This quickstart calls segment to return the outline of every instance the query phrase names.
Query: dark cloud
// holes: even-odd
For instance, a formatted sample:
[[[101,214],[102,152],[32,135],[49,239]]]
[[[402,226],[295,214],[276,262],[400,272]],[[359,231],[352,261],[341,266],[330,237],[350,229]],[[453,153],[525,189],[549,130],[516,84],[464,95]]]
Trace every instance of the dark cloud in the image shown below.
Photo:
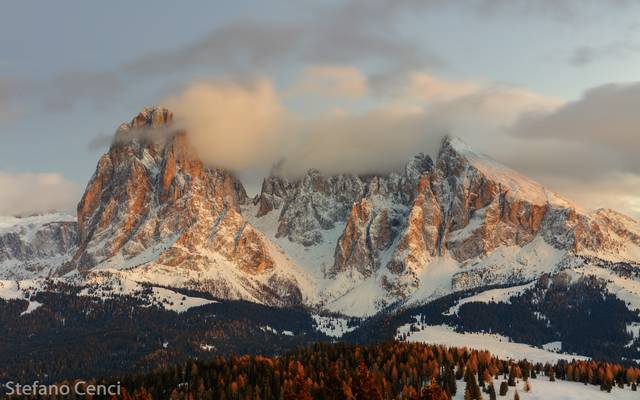
[[[622,11],[638,4],[632,0],[537,0],[533,1],[529,0],[477,0],[470,2],[475,6],[475,10],[480,13],[489,16],[508,13],[522,17],[537,17],[552,18],[561,21],[587,16],[593,16],[602,18],[601,7],[606,7],[609,12]]]
[[[409,71],[445,65],[445,61],[413,38],[400,35],[397,29],[403,15],[416,15],[446,7],[454,7],[479,17],[492,17],[498,15],[515,15],[519,17],[554,18],[564,22],[568,18],[582,15],[596,6],[602,7],[603,1],[589,0],[464,0],[351,0],[321,6],[316,3],[291,2],[295,17],[284,20],[268,19],[239,19],[217,28],[198,40],[181,47],[145,54],[115,69],[100,71],[67,71],[45,82],[37,82],[45,107],[52,111],[64,111],[87,99],[99,106],[109,105],[127,88],[155,78],[163,78],[165,84],[171,85],[171,80],[204,69],[210,74],[233,74],[256,75],[289,68],[297,64],[349,64],[375,66],[376,70],[369,72],[372,89],[381,90],[400,86],[403,78]],[[623,0],[607,0],[608,10],[629,8],[635,2]],[[578,50],[573,58],[576,63],[589,61],[594,51],[586,48]]]
[[[637,152],[640,147],[640,114],[637,109],[640,102],[640,82],[629,84],[608,84],[588,90],[579,100],[569,103],[550,113],[524,116],[514,128],[514,135],[532,140],[539,139],[576,146],[586,145],[593,149],[592,154],[586,154],[582,159],[585,164],[598,165],[601,170],[608,171],[612,169],[624,172],[640,173],[640,159]],[[590,168],[576,168],[576,171],[584,171]]]
[[[638,34],[640,30],[640,26],[637,22],[627,26],[622,38],[600,45],[587,45],[579,47],[573,51],[568,60],[570,64],[575,66],[580,67],[602,60],[617,59],[624,59],[636,53],[640,52],[640,46],[637,41]]]
[[[640,52],[640,46],[636,45],[635,43],[623,41],[617,41],[601,46],[583,46],[575,49],[569,59],[570,64],[580,67],[599,61],[614,58],[618,59],[625,58],[634,53]]]
[[[24,111],[21,106],[21,102],[33,89],[30,83],[18,78],[0,77],[0,123],[5,123],[13,120]]]

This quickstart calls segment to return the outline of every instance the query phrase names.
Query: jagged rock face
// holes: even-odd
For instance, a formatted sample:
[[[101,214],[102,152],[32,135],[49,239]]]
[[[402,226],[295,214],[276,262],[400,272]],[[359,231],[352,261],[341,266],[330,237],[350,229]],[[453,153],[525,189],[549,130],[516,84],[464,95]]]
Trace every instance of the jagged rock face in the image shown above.
[[[366,189],[362,195],[362,199],[354,203],[343,233],[338,242],[336,249],[334,266],[330,272],[334,274],[351,270],[356,270],[365,277],[369,277],[387,262],[395,244],[400,241],[396,249],[402,247],[407,235],[407,224],[411,224],[413,209],[408,209],[411,201],[416,202],[416,186],[423,175],[431,170],[433,166],[431,159],[423,154],[419,154],[407,164],[403,175],[393,174],[370,177]],[[392,259],[390,269],[399,269],[398,265]]]
[[[229,171],[204,165],[190,144],[188,134],[174,128],[171,113],[163,109],[146,110],[118,129],[112,147],[101,157],[78,207],[77,223],[52,221],[24,231],[4,231],[0,219],[0,278],[20,278],[79,271],[81,277],[115,269],[136,281],[206,290],[217,296],[280,305],[301,304],[326,305],[333,310],[359,309],[359,303],[373,304],[375,310],[398,301],[422,301],[430,296],[486,285],[518,283],[587,258],[640,263],[640,223],[609,210],[586,213],[531,180],[466,147],[460,140],[445,138],[435,163],[423,153],[410,160],[403,171],[374,175],[341,174],[328,177],[313,169],[297,180],[273,175],[263,181],[261,193],[250,202],[240,181]]]
[[[47,276],[61,264],[70,258],[75,248],[78,239],[77,230],[77,224],[67,216],[54,214],[23,218],[11,218],[11,225],[0,222],[0,279],[26,279],[38,276]]]
[[[249,201],[241,182],[231,173],[226,170],[204,166],[189,143],[187,133],[173,130],[171,113],[162,109],[144,110],[128,124],[123,124],[118,130],[115,141],[108,152],[102,157],[78,207],[79,247],[71,265],[84,273],[96,266],[107,266],[115,268],[133,268],[150,262],[163,266],[195,271],[201,271],[225,261],[225,268],[237,268],[239,276],[257,276],[273,270],[275,265],[264,239],[241,215],[239,207]],[[231,297],[242,297],[236,288],[222,288],[229,283],[220,278],[211,292],[226,294]],[[205,287],[209,284],[205,275],[200,282],[193,282],[195,286]],[[262,300],[260,291],[256,289],[254,298]],[[217,271],[217,276],[224,272]]]
[[[343,232],[338,241],[335,253],[334,265],[329,272],[330,277],[342,272],[349,271],[358,271],[363,277],[369,277],[381,267],[380,255],[389,249],[400,233],[400,228],[406,210],[403,206],[389,207],[381,201],[379,196],[375,195],[371,197],[366,197],[354,203]]]
[[[257,216],[260,217],[265,215],[274,210],[280,210],[286,200],[293,196],[296,189],[296,185],[287,181],[286,179],[276,176],[271,176],[264,179],[260,193],[253,202],[258,206]]]
[[[468,154],[462,152],[449,140],[444,140],[439,154],[437,166],[437,178],[432,181],[433,189],[445,217],[441,231],[440,246],[438,252],[441,256],[448,250],[457,260],[462,261],[489,253],[500,246],[522,246],[534,239],[540,229],[542,221],[552,204],[545,202],[537,203],[525,197],[510,193],[511,187],[485,171],[473,161]],[[514,176],[520,179],[515,172],[508,172]],[[525,184],[535,184],[526,180]],[[542,190],[536,187],[532,190]]]
[[[637,244],[640,230],[634,221],[612,212],[585,213],[535,182],[470,149],[457,139],[447,138],[443,141],[435,164],[426,156],[420,155],[409,162],[403,173],[378,176],[359,176],[343,175],[324,177],[314,170],[294,183],[274,175],[264,182],[263,191],[257,199],[259,217],[279,210],[278,235],[308,247],[316,246],[323,238],[323,232],[333,229],[342,230],[335,244],[333,264],[326,272],[327,279],[340,279],[338,275],[345,274],[355,287],[358,279],[365,281],[373,276],[388,295],[390,301],[404,300],[426,282],[421,280],[430,273],[426,269],[439,259],[452,259],[459,265],[458,272],[452,271],[449,290],[501,283],[517,283],[530,278],[540,271],[571,259],[572,255],[613,254],[622,257],[630,244]],[[338,298],[346,293],[343,287],[337,293]]]
[[[388,265],[389,270],[396,274],[416,271],[422,266],[427,264],[433,257],[439,255],[441,251],[441,230],[444,222],[443,217],[443,212],[432,190],[433,169],[422,174],[418,185],[416,189],[417,193],[411,207],[401,239]]]
[[[637,222],[614,212],[603,210],[593,213],[580,212],[570,203],[532,181],[487,159],[469,152],[462,143],[456,143],[456,139],[448,139],[443,142],[437,166],[440,179],[435,185],[435,190],[446,216],[445,227],[443,231],[447,249],[457,260],[462,261],[488,254],[502,246],[524,246],[540,235],[548,243],[556,248],[577,254],[590,253],[621,253],[629,243],[638,243]]]
[[[321,230],[335,229],[336,224],[344,223],[352,205],[363,191],[364,183],[359,177],[351,175],[340,175],[329,177],[324,177],[316,170],[308,172],[303,178],[293,182],[288,182],[285,178],[270,177],[263,185],[267,190],[261,194],[259,200],[261,207],[260,212],[263,216],[268,210],[269,206],[262,207],[262,204],[272,204],[271,210],[281,208],[277,233],[277,237],[285,237],[294,242],[307,246],[312,246],[323,241]]]
[[[434,167],[431,158],[420,153],[408,163],[403,174],[371,175],[359,176],[348,174],[325,177],[315,170],[311,170],[301,179],[290,181],[278,176],[271,176],[263,182],[263,189],[255,201],[258,217],[280,210],[278,221],[277,237],[285,237],[289,240],[307,247],[318,245],[323,241],[323,231],[341,229],[341,235],[336,245],[334,262],[327,272],[328,276],[335,276],[341,272],[356,271],[367,278],[381,267],[380,256],[391,248],[401,232],[408,211],[407,207],[414,197],[415,187],[422,173]]]

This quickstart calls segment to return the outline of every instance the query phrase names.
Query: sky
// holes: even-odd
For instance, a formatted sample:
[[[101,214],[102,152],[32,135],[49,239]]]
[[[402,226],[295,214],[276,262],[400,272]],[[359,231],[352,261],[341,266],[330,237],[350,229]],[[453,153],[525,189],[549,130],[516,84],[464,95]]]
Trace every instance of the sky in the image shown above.
[[[100,155],[106,151],[117,125],[130,119],[145,106],[161,105],[172,108],[178,120],[193,132],[194,144],[206,162],[238,171],[251,189],[277,163],[290,175],[315,167],[327,172],[383,172],[398,168],[419,150],[434,155],[443,134],[459,136],[472,147],[537,180],[586,209],[609,207],[640,218],[640,113],[636,112],[640,99],[640,3],[630,0],[471,0],[187,1],[0,1],[0,206],[0,214],[24,214],[54,210],[73,211]]]

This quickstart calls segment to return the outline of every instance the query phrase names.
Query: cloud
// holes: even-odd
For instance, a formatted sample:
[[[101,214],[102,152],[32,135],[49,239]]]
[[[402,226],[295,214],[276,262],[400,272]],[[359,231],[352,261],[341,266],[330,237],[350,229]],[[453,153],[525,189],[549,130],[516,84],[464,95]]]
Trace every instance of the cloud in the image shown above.
[[[112,144],[114,139],[113,135],[105,134],[101,132],[95,136],[91,139],[87,146],[88,152],[95,152],[107,148]]]
[[[578,18],[590,13],[600,18],[603,1],[593,0],[472,0],[468,1],[422,0],[349,0],[318,4],[292,4],[289,18],[239,18],[217,27],[205,35],[187,44],[140,55],[114,68],[103,70],[67,70],[47,80],[30,82],[37,90],[33,93],[48,111],[68,111],[76,105],[88,101],[100,108],[115,103],[127,90],[135,90],[150,81],[157,85],[171,85],[205,69],[212,74],[235,74],[249,76],[287,70],[293,65],[359,65],[376,66],[369,78],[369,88],[386,91],[399,85],[398,78],[411,72],[427,68],[441,67],[447,63],[423,42],[417,44],[416,39],[402,34],[403,16],[413,16],[445,8],[453,8],[477,18],[491,18],[496,16],[542,18],[564,23],[569,18]],[[638,2],[622,0],[605,1],[608,13],[627,10]],[[592,50],[577,50],[576,61],[591,58]]]
[[[633,0],[538,0],[534,1],[526,0],[477,0],[472,2],[477,12],[487,15],[504,14],[508,13],[522,17],[539,17],[552,18],[558,21],[565,21],[568,19],[575,19],[591,15],[602,19],[601,7],[604,5],[609,13],[622,12],[637,5]]]
[[[637,152],[640,147],[640,116],[636,110],[640,100],[640,83],[602,85],[586,91],[580,99],[565,104],[551,111],[539,113],[525,113],[510,130],[510,137],[504,138],[503,147],[497,149],[497,157],[542,181],[558,192],[566,194],[587,208],[612,207],[640,218],[640,191],[636,190],[640,181],[640,163]]]
[[[623,212],[631,216],[637,220],[640,220],[640,197],[636,191],[629,189],[640,187],[640,175],[625,173],[612,173],[605,177],[596,177],[591,180],[576,180],[561,176],[549,176],[545,178],[545,183],[551,188],[562,194],[566,197],[573,200],[588,210],[603,208],[609,208]]]
[[[404,98],[382,103],[359,112],[340,109],[314,115],[303,115],[286,108],[272,82],[264,78],[245,84],[216,81],[194,83],[178,95],[162,103],[173,110],[181,125],[189,131],[196,149],[208,163],[233,169],[261,168],[268,170],[275,161],[282,160],[281,167],[284,172],[294,175],[315,168],[327,173],[351,172],[356,173],[384,172],[400,169],[412,155],[420,151],[435,154],[441,138],[444,134],[452,132],[467,139],[472,143],[488,143],[484,135],[494,135],[505,124],[513,122],[523,113],[544,110],[557,105],[557,100],[535,94],[523,89],[503,85],[473,84],[452,81],[423,74],[417,80],[420,88],[428,87],[431,92],[425,102],[424,91],[416,90],[416,80],[411,80],[404,92],[409,94]],[[345,75],[360,76],[351,69],[327,69],[321,73],[340,71],[340,77]]]
[[[574,51],[569,58],[569,63],[577,67],[581,67],[604,59],[619,58],[623,58],[628,56],[633,53],[640,51],[640,47],[630,42],[617,41],[601,46],[582,46],[574,50]]]
[[[640,115],[637,111],[637,106],[640,102],[640,82],[627,84],[610,84],[597,87],[586,91],[580,99],[566,104],[551,112],[524,115],[513,129],[514,135],[531,140],[545,139],[547,143],[552,143],[558,147],[586,147],[593,150],[588,153],[575,156],[586,165],[575,169],[577,173],[589,174],[611,171],[640,173],[640,163],[637,152],[640,147]]]
[[[442,101],[450,100],[475,93],[481,90],[481,84],[477,82],[467,81],[457,81],[439,78],[431,74],[422,72],[413,72],[409,78],[405,90],[404,97],[419,99],[427,102]]]
[[[359,69],[349,66],[322,65],[307,67],[303,70],[302,75],[288,90],[288,95],[295,96],[316,95],[329,98],[338,98],[357,99],[362,97],[368,92],[367,79]]]
[[[634,54],[640,53],[640,45],[627,33],[627,37],[623,39],[610,42],[603,45],[588,45],[579,47],[575,49],[569,58],[569,63],[574,66],[581,67],[603,60],[609,60],[613,58],[618,59],[624,59]],[[638,28],[633,28],[634,30]]]
[[[287,110],[280,104],[279,95],[275,90],[272,82],[266,79],[258,79],[251,83],[244,85],[238,83],[218,81],[200,81],[189,86],[180,94],[164,101],[163,104],[173,111],[179,125],[187,130],[193,145],[203,159],[212,165],[235,169],[261,168],[270,165],[278,156],[286,141],[285,137],[290,116]]]
[[[435,157],[442,135],[449,133],[461,137],[474,148],[539,181],[587,208],[612,207],[638,217],[640,198],[632,189],[640,180],[635,153],[640,138],[634,128],[640,125],[632,106],[639,103],[636,85],[609,85],[588,91],[578,102],[566,103],[556,98],[540,95],[522,88],[487,82],[445,79],[426,73],[409,78],[402,98],[382,102],[358,112],[347,109],[332,110],[316,115],[302,115],[286,108],[278,91],[270,80],[262,78],[246,84],[217,81],[197,82],[164,103],[173,109],[179,122],[192,133],[194,146],[209,164],[257,174],[266,174],[276,162],[280,173],[294,177],[313,167],[327,174],[344,173],[381,173],[401,169],[409,158],[417,152],[425,152]]]
[[[58,173],[9,173],[0,171],[0,211],[0,215],[25,215],[53,211],[73,212],[80,194],[80,189],[77,183],[68,180]]]
[[[582,67],[599,61],[615,59],[624,59],[640,52],[640,46],[637,41],[637,36],[640,31],[640,25],[637,21],[625,27],[622,37],[602,44],[592,44],[581,46],[575,49],[568,58],[568,62],[575,67]]]
[[[21,79],[5,77],[0,77],[0,123],[4,123],[9,122],[21,115],[24,110],[20,107],[20,102],[27,93],[29,93],[32,88],[27,82]]]

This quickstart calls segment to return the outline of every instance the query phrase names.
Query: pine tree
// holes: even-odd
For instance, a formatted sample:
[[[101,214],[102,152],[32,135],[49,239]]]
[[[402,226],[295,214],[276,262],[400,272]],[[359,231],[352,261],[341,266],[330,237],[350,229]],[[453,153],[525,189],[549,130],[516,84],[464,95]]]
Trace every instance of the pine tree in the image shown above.
[[[347,396],[346,396],[343,383],[339,376],[339,372],[336,365],[333,365],[332,369],[327,378],[322,391],[322,397],[327,400],[347,400]]]
[[[516,379],[516,373],[515,368],[516,367],[512,366],[509,371],[508,382],[508,386],[516,387],[515,377]]]
[[[284,400],[313,400],[313,396],[311,394],[311,386],[308,381],[303,377],[305,376],[299,373],[295,379],[295,383],[294,387],[289,390],[286,390],[284,394]]]
[[[354,383],[352,390],[354,400],[382,400],[382,396],[373,376],[364,363],[361,361],[358,367],[357,378]]]
[[[488,391],[489,397],[490,400],[496,400],[496,395],[495,388],[493,383],[490,383],[488,387]]]
[[[506,396],[506,395],[508,391],[508,385],[507,381],[502,381],[501,383],[499,392],[500,396]]]
[[[445,391],[436,383],[434,379],[432,379],[431,384],[423,389],[420,395],[420,400],[449,400],[449,397]]]
[[[457,390],[457,385],[454,371],[452,366],[446,367],[444,377],[442,383],[442,387],[452,398],[456,394]]]
[[[465,400],[469,399],[476,400],[481,400],[482,398],[481,391],[479,386],[476,380],[475,374],[471,370],[471,368],[467,367],[465,379],[466,380],[465,395]]]

